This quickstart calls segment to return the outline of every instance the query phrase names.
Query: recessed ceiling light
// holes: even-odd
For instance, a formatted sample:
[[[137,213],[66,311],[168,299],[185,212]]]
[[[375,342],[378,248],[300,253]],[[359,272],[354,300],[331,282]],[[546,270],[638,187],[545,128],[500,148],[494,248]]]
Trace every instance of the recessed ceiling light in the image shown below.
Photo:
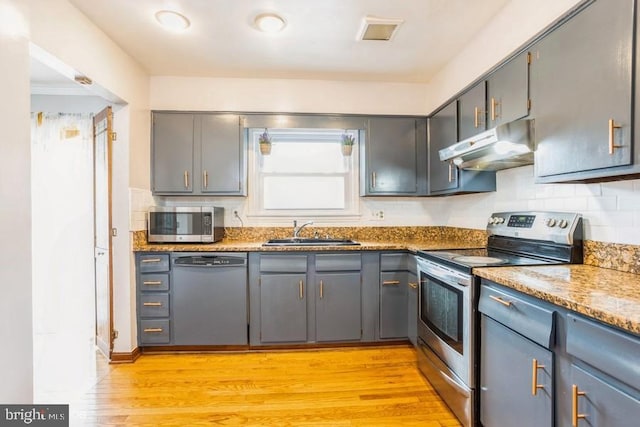
[[[286,27],[286,22],[283,18],[276,14],[272,13],[266,13],[256,16],[254,21],[256,28],[263,32],[272,33],[276,33],[281,31]]]
[[[187,29],[190,25],[190,21],[183,15],[177,12],[173,11],[165,10],[160,10],[155,15],[156,20],[165,28],[174,31],[182,31]]]

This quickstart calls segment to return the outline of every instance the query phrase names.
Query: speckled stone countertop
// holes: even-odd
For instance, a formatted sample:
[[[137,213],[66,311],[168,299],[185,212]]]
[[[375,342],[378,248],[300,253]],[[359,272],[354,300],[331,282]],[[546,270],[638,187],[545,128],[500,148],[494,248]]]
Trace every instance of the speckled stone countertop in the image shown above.
[[[640,336],[640,275],[587,265],[564,265],[561,266],[511,267],[490,267],[474,269],[474,273],[479,276],[538,298],[636,334]]]
[[[291,237],[291,228],[266,228],[229,228],[225,230],[225,238],[220,242],[209,244],[176,244],[148,243],[144,231],[133,232],[133,250],[139,252],[160,251],[183,252],[224,252],[228,251],[247,252],[259,251],[263,252],[314,251],[362,251],[411,250],[409,251],[463,248],[474,248],[486,246],[486,234],[483,230],[467,229],[447,227],[347,227],[313,228],[322,236],[326,235],[337,236],[342,239],[351,239],[361,244],[352,246],[261,246],[267,239]]]

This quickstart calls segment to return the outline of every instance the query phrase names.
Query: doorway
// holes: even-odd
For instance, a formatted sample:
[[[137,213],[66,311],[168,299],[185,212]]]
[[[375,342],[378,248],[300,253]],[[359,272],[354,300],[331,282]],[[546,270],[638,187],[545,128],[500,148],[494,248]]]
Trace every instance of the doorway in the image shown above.
[[[56,84],[42,82],[55,74],[55,70],[47,70],[45,65],[31,60],[39,80],[35,83],[32,75],[32,206],[34,365],[34,403],[71,403],[97,381],[107,367],[107,360],[95,351],[100,346],[109,357],[112,346],[112,338],[98,340],[98,335],[104,332],[111,338],[112,323],[111,280],[111,197],[110,182],[111,108],[104,108],[108,101],[87,92],[78,92],[77,83],[70,81],[71,94],[61,94],[62,75]],[[94,119],[103,120],[109,117],[109,127],[105,124],[94,145]],[[43,87],[46,83],[55,88],[54,95],[43,93]],[[97,260],[98,247],[104,256]],[[98,328],[106,323],[106,328]]]

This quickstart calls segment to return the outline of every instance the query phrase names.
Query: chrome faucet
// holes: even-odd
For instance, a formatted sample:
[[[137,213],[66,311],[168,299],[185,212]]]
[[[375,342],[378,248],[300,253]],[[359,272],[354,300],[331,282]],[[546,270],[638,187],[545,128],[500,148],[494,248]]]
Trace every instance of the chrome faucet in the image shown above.
[[[305,227],[313,224],[313,221],[310,221],[301,225],[300,227],[297,226],[297,222],[295,219],[293,222],[293,238],[298,238],[299,236],[300,231]]]

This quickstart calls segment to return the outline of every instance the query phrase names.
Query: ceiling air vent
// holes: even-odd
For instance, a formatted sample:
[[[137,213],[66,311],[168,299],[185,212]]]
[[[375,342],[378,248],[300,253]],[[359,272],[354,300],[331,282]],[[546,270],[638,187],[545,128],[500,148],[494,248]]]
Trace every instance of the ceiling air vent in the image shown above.
[[[363,22],[357,38],[359,40],[390,41],[395,35],[399,27],[404,21],[401,19],[380,18],[368,16],[363,19]]]

